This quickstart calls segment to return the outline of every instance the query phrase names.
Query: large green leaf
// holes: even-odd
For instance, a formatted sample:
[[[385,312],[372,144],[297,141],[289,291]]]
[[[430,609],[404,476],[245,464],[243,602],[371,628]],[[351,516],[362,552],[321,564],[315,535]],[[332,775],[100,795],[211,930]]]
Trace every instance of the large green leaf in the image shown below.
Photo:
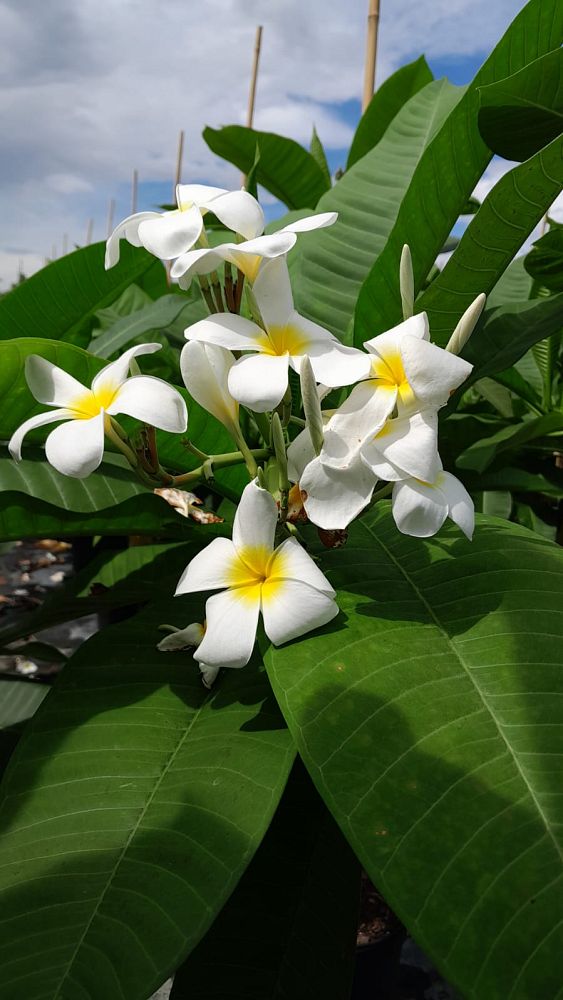
[[[358,920],[359,878],[358,863],[300,762],[296,762],[271,826],[235,892],[204,939],[175,976],[170,1000],[310,1000],[315,996],[327,1000],[349,1000]]]
[[[525,160],[540,150],[563,132],[563,50],[557,49],[535,60],[516,73],[505,79],[481,88],[479,92],[481,104],[478,121],[481,135],[491,150],[509,160]]]
[[[506,77],[545,53],[557,48],[563,40],[563,7],[558,0],[530,0],[510,26],[422,157],[400,206],[391,234],[365,282],[358,300],[355,324],[355,340],[359,346],[367,339],[399,322],[402,316],[399,283],[399,262],[403,245],[407,243],[411,246],[416,288],[421,288],[441,248],[492,155],[480,137],[477,126],[478,88]]]
[[[332,187],[332,179],[330,170],[325,151],[322,143],[317,133],[315,126],[313,126],[312,139],[311,137],[310,150],[311,154],[320,168],[328,188]]]
[[[294,254],[294,294],[299,311],[335,334],[342,340],[349,338],[349,330],[359,289],[375,258],[382,249],[395,221],[396,213],[423,151],[445,117],[460,97],[461,90],[442,80],[427,85],[408,102],[396,116],[378,145],[357,162],[320,201],[317,207],[322,212],[337,211],[340,217],[334,226],[311,233],[302,238]]]
[[[514,259],[504,272],[488,296],[487,301],[488,308],[493,308],[514,301],[523,301],[529,298],[532,290],[532,281],[525,268],[525,258],[521,256]]]
[[[330,186],[323,171],[314,156],[293,140],[270,132],[263,132],[237,125],[230,125],[219,129],[206,127],[203,132],[203,138],[214,153],[234,164],[245,173],[249,173],[255,161],[256,149],[258,145],[260,156],[256,170],[256,181],[286,204],[289,209],[314,208],[323,194]]]
[[[32,717],[47,694],[49,690],[47,686],[36,682],[20,680],[1,680],[0,685],[0,731],[22,723]]]
[[[358,125],[348,155],[347,170],[368,152],[380,141],[391,122],[411,97],[433,80],[433,75],[423,55],[419,58],[403,66],[385,80],[375,93],[363,114]]]
[[[21,492],[41,499],[46,503],[74,512],[91,513],[112,507],[131,497],[147,493],[147,487],[139,482],[125,460],[119,456],[107,453],[99,469],[83,480],[62,475],[46,461],[43,450],[38,448],[25,449],[25,457],[17,464],[4,449],[0,449],[0,504],[3,492]]]
[[[488,195],[462,237],[459,245],[440,274],[416,303],[417,311],[426,310],[429,317],[433,340],[442,345],[446,343],[461,315],[479,293],[492,290],[498,279],[563,187],[563,138],[559,137],[528,160],[503,176]]]
[[[92,319],[97,310],[112,303],[128,285],[138,280],[152,270],[157,270],[164,284],[164,270],[159,261],[142,249],[134,248],[122,241],[120,263],[108,271],[104,271],[104,243],[99,243],[80,249],[53,262],[18,286],[0,299],[0,341],[24,336],[56,340],[60,339],[86,346],[89,342]]]
[[[89,351],[100,358],[109,358],[115,353],[120,351],[134,339],[150,331],[161,330],[177,319],[181,313],[185,312],[187,326],[187,314],[194,304],[187,301],[185,297],[177,294],[164,296],[147,306],[119,319],[108,329],[89,344]],[[203,318],[207,313],[204,303],[198,302],[198,318]]]
[[[212,694],[205,692],[189,654],[160,654],[155,648],[158,622],[171,619],[180,625],[202,617],[203,602],[178,601],[172,609],[169,600],[95,636],[80,649],[28,728],[5,775],[0,816],[3,826],[0,875],[2,887],[2,990],[10,1000],[27,1000],[31,997],[139,1000],[152,994],[198,941],[234,888],[268,826],[284,786],[295,751],[258,663],[227,674]]]
[[[313,780],[376,885],[418,941],[467,1000],[521,1000],[556,996],[561,986],[557,956],[562,946],[563,823],[561,734],[563,693],[563,553],[557,547],[520,527],[479,518],[473,543],[466,542],[455,527],[444,528],[435,539],[419,540],[398,534],[385,503],[352,528],[347,549],[325,552],[320,563],[338,592],[342,614],[329,629],[266,655],[268,669],[277,698]]]
[[[563,291],[563,228],[556,227],[550,230],[542,237],[536,241],[523,263],[528,275],[542,285],[554,292]]]
[[[490,437],[481,439],[462,452],[458,457],[457,464],[460,469],[466,469],[482,472],[493,462],[497,455],[505,451],[513,451],[529,442],[553,433],[563,433],[563,414],[556,412],[552,412],[541,416],[530,418],[502,429]]]

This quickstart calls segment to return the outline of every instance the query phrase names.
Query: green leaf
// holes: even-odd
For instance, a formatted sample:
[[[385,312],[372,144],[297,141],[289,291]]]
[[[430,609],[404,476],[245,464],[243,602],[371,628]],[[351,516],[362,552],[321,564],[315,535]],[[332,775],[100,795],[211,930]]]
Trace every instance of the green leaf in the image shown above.
[[[348,169],[379,143],[390,124],[410,98],[433,80],[433,75],[423,55],[419,58],[403,66],[385,80],[375,93],[363,114],[357,127],[348,156],[346,169]]]
[[[359,296],[355,322],[355,343],[360,346],[367,339],[399,322],[402,315],[399,285],[399,263],[403,244],[408,243],[411,247],[416,289],[421,288],[440,250],[492,155],[480,137],[477,126],[478,88],[503,78],[540,56],[558,47],[563,39],[563,7],[558,0],[530,0],[512,23],[463,96],[425,151],[396,213],[394,225],[384,249],[376,260]]]
[[[105,244],[99,243],[78,250],[51,263],[0,299],[0,341],[20,337],[28,337],[63,340],[85,346],[90,340],[93,317],[97,310],[109,305],[131,284],[152,270],[164,271],[159,261],[142,249],[131,247],[122,240],[119,264],[108,271],[104,271],[104,258]]]
[[[122,317],[102,334],[93,340],[89,346],[89,351],[97,357],[108,359],[115,353],[120,351],[133,340],[137,337],[150,331],[161,330],[177,319],[181,313],[186,312],[186,320],[193,303],[186,301],[185,297],[177,294],[173,294],[162,297],[144,308],[137,310],[130,315]],[[198,302],[198,319],[208,315],[204,303]]]
[[[503,428],[493,435],[476,442],[460,454],[457,460],[457,464],[460,469],[467,469],[483,472],[499,454],[507,450],[512,451],[533,440],[555,432],[563,432],[563,413],[552,412],[535,418],[531,418],[514,425]]]
[[[560,921],[563,848],[561,841],[561,706],[563,702],[563,552],[548,542],[507,522],[479,518],[473,544],[465,540],[455,526],[444,527],[436,538],[420,540],[397,533],[386,502],[354,525],[347,548],[323,553],[321,565],[337,590],[342,613],[328,629],[266,654],[268,670],[278,701],[313,780],[374,883],[442,973],[469,1000],[528,1000],[532,997],[555,997],[560,987],[560,970],[553,958],[563,947]]]
[[[109,306],[96,311],[95,317],[99,324],[92,329],[92,337],[96,338],[111,327],[119,320],[151,304],[152,300],[150,296],[136,284],[132,284]]]
[[[441,273],[417,301],[416,310],[428,312],[433,341],[444,346],[462,314],[478,294],[492,290],[498,279],[563,187],[563,138],[559,138],[531,158],[503,176],[489,194],[465,231],[458,246]]]
[[[503,417],[510,418],[514,416],[513,402],[511,392],[504,386],[489,378],[479,379],[474,385],[477,390]]]
[[[340,217],[334,226],[306,234],[306,239],[301,238],[294,254],[295,266],[293,285],[297,309],[310,319],[328,329],[342,340],[349,339],[349,330],[359,289],[375,257],[382,249],[395,220],[396,212],[422,153],[432,136],[461,94],[461,90],[443,80],[429,84],[413,97],[395,117],[379,144],[354,165],[321,200],[317,206],[319,212],[337,211]]]
[[[556,227],[551,229],[543,236],[535,242],[529,253],[523,261],[523,265],[530,276],[540,284],[554,292],[563,291],[563,229]]]
[[[312,139],[311,137],[310,150],[311,154],[317,163],[323,174],[328,189],[332,186],[332,180],[330,170],[323,145],[317,133],[315,126],[313,126]]]
[[[12,680],[8,681],[3,679],[0,683],[0,731],[23,723],[32,717],[48,693],[49,689],[47,685],[29,681]]]
[[[107,453],[99,469],[83,480],[62,475],[46,461],[43,450],[38,448],[27,448],[23,460],[17,464],[4,450],[0,448],[0,501],[3,492],[25,493],[41,499],[46,503],[74,512],[92,513],[111,508],[127,499],[147,493],[147,487],[138,482],[124,459],[119,456]]]
[[[521,368],[523,362],[527,359],[528,355],[526,355],[517,363],[517,367],[512,367],[494,375],[494,380],[506,388],[512,393],[529,404],[533,410],[541,411],[541,397],[531,383],[522,375]]]
[[[485,515],[502,518],[509,520],[513,505],[512,496],[509,491],[484,491],[482,495],[482,511]]]
[[[260,158],[256,172],[257,182],[282,201],[291,209],[314,208],[321,196],[330,186],[324,174],[313,155],[293,140],[270,132],[263,132],[236,125],[229,125],[220,129],[204,128],[203,137],[211,150],[219,156],[234,164],[244,173],[248,173],[253,164],[257,144],[260,151]]]
[[[3,891],[1,956],[3,989],[11,1000],[28,1000],[31,995],[134,999],[151,995],[200,939],[236,885],[270,823],[295,753],[263,672],[255,664],[226,674],[212,694],[204,691],[189,653],[163,654],[155,650],[158,623],[171,618],[180,626],[202,617],[203,601],[177,601],[171,610],[170,599],[96,635],[77,652],[24,735],[4,777],[0,813],[3,824],[1,882]]]
[[[311,1000],[314,996],[327,1000],[346,1000],[350,994],[358,917],[359,883],[358,863],[300,762],[296,762],[275,816],[256,854],[232,896],[207,935],[174,977],[171,1000],[207,1000],[225,998],[232,1000]]]
[[[557,49],[542,56],[509,77],[479,89],[481,105],[478,119],[480,134],[492,151],[509,160],[526,160],[552,141],[563,132],[563,50]]]
[[[517,257],[512,261],[499,279],[487,298],[487,308],[493,308],[514,301],[524,301],[531,297],[532,281],[525,271],[525,257]]]

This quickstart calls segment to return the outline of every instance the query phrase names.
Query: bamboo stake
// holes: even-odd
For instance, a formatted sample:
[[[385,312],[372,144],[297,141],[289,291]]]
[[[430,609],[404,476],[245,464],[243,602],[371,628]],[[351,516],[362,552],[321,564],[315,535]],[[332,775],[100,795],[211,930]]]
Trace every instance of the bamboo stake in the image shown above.
[[[55,244],[52,245],[51,255],[51,259],[52,261],[56,260],[57,256],[57,249]]]
[[[63,256],[67,254],[68,252],[68,234],[64,232],[63,236],[62,247],[62,254]]]
[[[369,9],[367,23],[366,52],[363,93],[362,108],[362,112],[365,111],[373,96],[375,87],[375,75],[379,19],[380,13],[380,0],[369,0]]]
[[[246,126],[251,129],[253,124],[255,105],[257,81],[263,29],[262,25],[258,25],[256,29],[253,63],[247,112]],[[246,174],[242,174],[241,186],[245,187],[247,179]]]
[[[178,143],[176,167],[175,180],[172,195],[172,202],[175,203],[176,199],[176,188],[181,182],[184,141],[184,130],[180,130],[178,139]]]
[[[135,168],[133,171],[132,188],[131,214],[135,214],[137,211],[138,189],[138,172]]]
[[[107,238],[109,238],[113,230],[113,226],[115,207],[115,200],[112,198],[110,198],[108,206],[107,227]]]
[[[85,245],[87,246],[91,245],[93,232],[94,221],[91,217],[88,221],[86,237]]]

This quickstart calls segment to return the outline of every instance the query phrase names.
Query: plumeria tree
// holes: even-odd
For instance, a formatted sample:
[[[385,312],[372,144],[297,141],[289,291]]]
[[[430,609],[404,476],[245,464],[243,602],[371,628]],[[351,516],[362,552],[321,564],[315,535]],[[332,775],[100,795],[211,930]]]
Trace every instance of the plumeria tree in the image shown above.
[[[403,68],[380,89],[359,125],[344,172],[333,184],[318,136],[309,152],[288,139],[235,126],[204,133],[211,147],[249,174],[248,191],[179,184],[176,207],[125,218],[106,242],[56,261],[0,302],[0,385],[5,453],[0,459],[2,537],[144,536],[145,545],[92,546],[90,562],[36,613],[0,629],[1,649],[25,648],[47,625],[89,613],[118,614],[74,654],[45,700],[35,684],[5,683],[3,758],[17,745],[3,778],[0,884],[3,894],[0,995],[10,1000],[144,1000],[174,972],[173,997],[349,997],[361,864],[410,931],[464,996],[486,1000],[558,996],[557,949],[563,850],[560,778],[562,556],[553,542],[511,519],[484,514],[512,482],[497,454],[562,431],[556,349],[563,313],[553,278],[557,226],[528,258],[539,292],[518,298],[524,271],[516,253],[562,189],[559,81],[563,12],[555,0],[530,0],[468,89],[433,80],[423,59]],[[480,206],[468,200],[493,151],[518,161]],[[533,347],[552,360],[541,401],[523,375]],[[255,194],[261,182],[286,204],[290,214],[268,228]],[[534,474],[556,491],[558,450],[551,439]],[[460,239],[449,234],[467,211],[474,216]],[[434,263],[445,245],[454,251],[441,272]],[[499,409],[500,390],[511,397],[510,420]]]

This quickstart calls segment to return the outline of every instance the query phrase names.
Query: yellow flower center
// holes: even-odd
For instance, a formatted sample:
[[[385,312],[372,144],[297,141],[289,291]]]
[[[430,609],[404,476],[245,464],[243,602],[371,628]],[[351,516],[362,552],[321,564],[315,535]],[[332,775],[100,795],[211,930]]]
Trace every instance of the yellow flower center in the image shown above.
[[[288,324],[284,326],[271,326],[265,334],[257,341],[263,353],[272,356],[281,356],[288,354],[291,356],[298,356],[304,354],[309,345],[309,341],[305,334],[295,326]]]
[[[119,387],[112,383],[105,383],[97,387],[95,391],[85,389],[84,393],[74,398],[68,407],[73,410],[75,419],[90,419],[98,415],[102,409],[107,410],[115,398]]]
[[[239,550],[233,561],[228,575],[229,581],[229,586],[240,600],[254,603],[261,600],[262,604],[275,598],[284,586],[284,567],[286,563],[284,556],[263,546],[247,546]]]
[[[414,401],[414,394],[405,373],[401,355],[399,351],[390,351],[383,355],[378,355],[372,359],[372,376],[376,381],[376,388],[390,390],[397,389],[400,401],[404,406],[411,405]]]
[[[262,261],[262,257],[257,254],[238,253],[234,250],[230,259],[235,265],[245,276],[250,283],[253,284],[257,276],[260,265]]]

